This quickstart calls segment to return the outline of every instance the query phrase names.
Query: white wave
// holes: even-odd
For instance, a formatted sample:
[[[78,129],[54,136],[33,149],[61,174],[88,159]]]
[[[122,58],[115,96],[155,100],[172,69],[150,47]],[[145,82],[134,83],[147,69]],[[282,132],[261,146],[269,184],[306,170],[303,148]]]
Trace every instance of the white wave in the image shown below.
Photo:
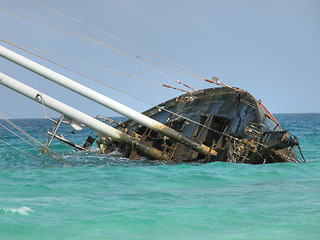
[[[34,212],[30,207],[22,206],[24,207],[16,208],[3,208],[1,209],[5,212],[7,212],[15,214],[27,215],[31,213],[35,213]]]

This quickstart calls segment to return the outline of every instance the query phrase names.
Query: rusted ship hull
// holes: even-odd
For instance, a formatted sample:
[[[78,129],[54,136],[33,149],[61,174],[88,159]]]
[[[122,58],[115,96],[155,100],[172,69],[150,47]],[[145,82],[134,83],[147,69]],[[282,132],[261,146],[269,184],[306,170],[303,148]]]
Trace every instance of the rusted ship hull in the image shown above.
[[[298,140],[288,132],[283,130],[276,120],[261,103],[245,90],[223,87],[221,88],[212,88],[185,94],[160,104],[144,112],[143,114],[164,124],[176,130],[185,136],[209,147],[215,154],[204,154],[137,123],[131,120],[118,124],[116,128],[138,139],[142,142],[159,150],[164,154],[157,160],[163,160],[168,163],[193,162],[210,162],[215,161],[256,164],[283,162],[298,162],[302,161],[296,150],[299,145]],[[110,138],[101,136],[97,142],[102,153],[109,153],[116,150],[124,157],[132,159],[139,159],[145,156],[143,152],[137,150],[134,146],[122,144]]]

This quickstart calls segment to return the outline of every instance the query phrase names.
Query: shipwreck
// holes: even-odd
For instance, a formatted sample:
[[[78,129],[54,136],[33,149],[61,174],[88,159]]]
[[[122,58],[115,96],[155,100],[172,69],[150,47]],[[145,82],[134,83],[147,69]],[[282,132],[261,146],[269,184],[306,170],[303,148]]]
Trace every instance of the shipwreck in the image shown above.
[[[295,147],[299,147],[299,141],[287,131],[283,130],[281,126],[265,107],[250,94],[244,90],[226,87],[206,89],[185,94],[160,104],[144,112],[143,114],[164,124],[180,133],[184,136],[206,146],[210,149],[207,153],[192,148],[186,144],[176,141],[156,131],[131,120],[118,124],[116,128],[161,151],[163,155],[161,159],[171,163],[188,162],[209,162],[216,161],[240,163],[260,164],[280,162],[297,162],[301,161],[295,151]],[[110,153],[116,149],[125,157],[132,159],[140,159],[144,154],[128,145],[120,144],[110,138],[101,136],[97,142],[102,153]]]
[[[189,92],[162,103],[142,113],[136,111],[74,81],[5,48],[0,46],[0,55],[5,58],[56,83],[117,112],[129,119],[123,122],[107,124],[83,113],[2,73],[0,83],[5,86],[41,104],[61,113],[66,118],[74,123],[83,124],[98,132],[97,144],[102,154],[106,154],[116,151],[122,156],[134,160],[145,157],[151,160],[158,160],[168,163],[176,163],[187,162],[206,163],[215,161],[252,164],[261,164],[283,162],[300,162],[304,161],[298,139],[283,129],[271,113],[247,91],[221,84],[217,79],[207,80],[217,83],[220,87]],[[49,133],[51,138],[56,138],[79,149],[85,150],[97,139],[89,136],[83,147],[70,142],[57,134],[57,130],[60,120],[56,122],[55,131]]]

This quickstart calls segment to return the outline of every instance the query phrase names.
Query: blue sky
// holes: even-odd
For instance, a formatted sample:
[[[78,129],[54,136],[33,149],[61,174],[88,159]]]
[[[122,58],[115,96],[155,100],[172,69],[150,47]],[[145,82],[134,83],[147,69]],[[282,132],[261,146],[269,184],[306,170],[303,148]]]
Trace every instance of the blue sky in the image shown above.
[[[39,2],[125,40],[189,68],[210,78],[216,76],[223,83],[249,91],[255,98],[261,99],[264,105],[273,113],[291,113],[320,112],[319,99],[320,79],[320,1],[316,0],[193,0],[165,0],[161,1],[145,0],[67,0],[63,1],[49,0],[39,0]],[[134,58],[118,54],[105,47],[18,17],[0,10],[1,38],[6,40],[55,53],[161,83],[178,87],[173,78],[185,83],[196,89],[215,87],[205,81],[143,61],[147,65],[169,76],[167,77],[151,70],[147,67],[136,62]],[[183,93],[165,88],[161,86],[77,63],[41,53],[44,57],[150,102],[155,105]],[[116,116],[117,114],[16,65],[1,58],[0,63],[2,72],[92,116],[100,114],[107,116]],[[144,111],[152,106],[146,103],[104,86],[1,42],[2,45],[62,74],[139,111]],[[171,64],[77,23],[40,6],[29,0],[18,1],[103,43],[172,66]],[[0,108],[18,117],[44,117],[42,106],[0,85]],[[1,0],[1,8],[9,10],[22,15],[60,28],[64,27],[36,13],[12,0]],[[47,109],[48,116],[55,117],[61,115]]]

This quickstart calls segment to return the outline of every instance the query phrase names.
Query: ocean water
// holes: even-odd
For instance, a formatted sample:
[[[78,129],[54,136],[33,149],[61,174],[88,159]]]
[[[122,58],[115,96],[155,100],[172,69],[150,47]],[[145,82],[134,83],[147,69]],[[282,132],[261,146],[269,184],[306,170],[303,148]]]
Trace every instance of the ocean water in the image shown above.
[[[118,157],[114,154],[101,156],[94,146],[91,151],[85,153],[74,150],[55,140],[51,148],[78,167],[63,166],[19,139],[0,125],[0,138],[25,152],[21,152],[0,141],[0,239],[33,239],[185,239],[320,239],[320,114],[279,114],[275,116],[284,128],[299,138],[307,163],[295,164],[288,163],[259,165],[250,165],[223,163],[166,165],[159,162],[150,162],[145,159],[134,161]],[[52,123],[42,119],[14,120],[14,122],[39,141],[45,143],[47,137],[42,133],[52,127]],[[64,124],[60,129],[67,138],[80,144],[84,142],[90,130],[84,130],[74,135],[69,132],[73,129]],[[52,165],[44,164],[39,159]],[[0,123],[5,124],[2,119]]]

